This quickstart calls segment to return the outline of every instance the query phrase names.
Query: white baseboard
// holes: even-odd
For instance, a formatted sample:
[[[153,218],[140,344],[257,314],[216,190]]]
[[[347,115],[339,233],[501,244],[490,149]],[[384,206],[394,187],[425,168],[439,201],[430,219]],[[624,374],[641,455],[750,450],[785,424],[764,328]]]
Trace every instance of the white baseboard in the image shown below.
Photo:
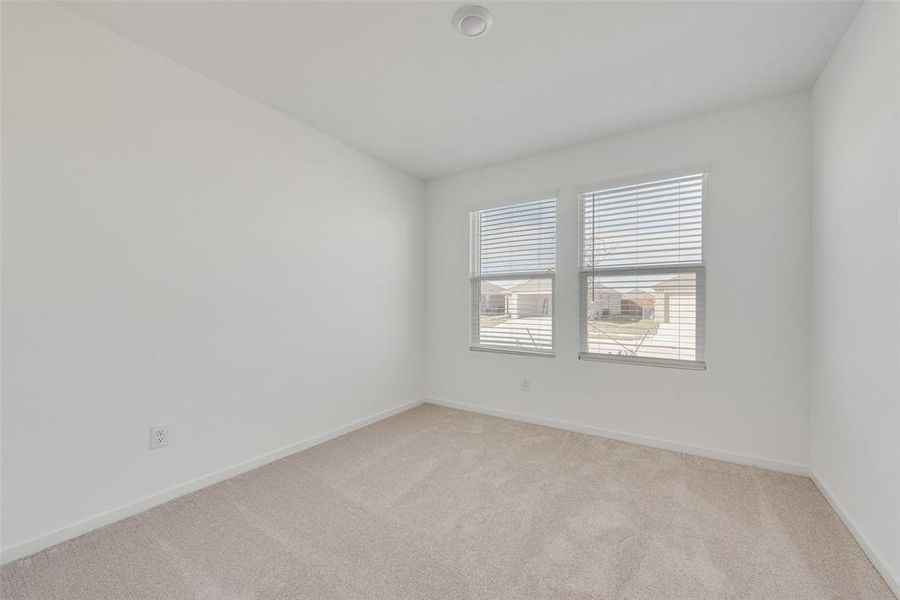
[[[897,598],[900,599],[900,578],[897,573],[894,573],[878,551],[871,545],[858,527],[853,519],[845,509],[842,504],[835,496],[830,489],[814,472],[811,478],[819,490],[845,525],[849,531],[885,582]]]
[[[540,417],[499,409],[488,408],[480,406],[434,398],[425,398],[425,402],[456,409],[509,419],[602,437],[668,450],[744,465],[753,466],[769,470],[809,477],[811,472],[807,466],[754,456],[648,437],[623,432]]]
[[[25,557],[57,544],[144,511],[179,497],[262,466],[295,453],[330,440],[422,404],[422,399],[399,405],[271,452],[176,486],[33,538],[0,551],[0,565]]]

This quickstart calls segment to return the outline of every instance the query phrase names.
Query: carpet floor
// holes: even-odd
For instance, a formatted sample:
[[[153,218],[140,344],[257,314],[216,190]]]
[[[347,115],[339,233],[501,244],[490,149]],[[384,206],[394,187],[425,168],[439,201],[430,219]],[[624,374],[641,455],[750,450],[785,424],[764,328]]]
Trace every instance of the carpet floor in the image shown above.
[[[3,599],[126,599],[465,598],[744,599],[894,599],[890,591],[810,479],[435,406],[424,405],[9,564],[0,569]]]

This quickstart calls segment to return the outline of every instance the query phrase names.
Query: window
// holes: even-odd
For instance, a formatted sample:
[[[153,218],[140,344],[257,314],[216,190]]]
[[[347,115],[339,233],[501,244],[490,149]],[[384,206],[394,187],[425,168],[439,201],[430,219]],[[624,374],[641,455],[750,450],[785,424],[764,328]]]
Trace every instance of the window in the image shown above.
[[[493,350],[548,355],[552,355],[554,350],[553,318],[556,257],[556,199],[554,198],[471,212],[471,348],[475,350]]]
[[[693,173],[590,191],[580,195],[581,251],[580,296],[581,358],[704,369],[705,264],[703,229],[705,174]]]

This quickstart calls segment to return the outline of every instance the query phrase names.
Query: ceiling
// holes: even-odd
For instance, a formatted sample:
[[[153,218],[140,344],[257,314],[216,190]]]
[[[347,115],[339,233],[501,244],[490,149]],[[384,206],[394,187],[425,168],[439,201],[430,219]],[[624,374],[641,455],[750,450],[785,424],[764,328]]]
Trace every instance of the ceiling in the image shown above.
[[[65,3],[66,7],[184,65],[418,176],[428,179],[495,164],[585,141],[811,87],[858,8],[858,3],[832,2],[493,2],[484,4],[494,13],[493,29],[480,39],[466,39],[451,28],[451,17],[461,3],[429,2],[279,2],[156,1]]]

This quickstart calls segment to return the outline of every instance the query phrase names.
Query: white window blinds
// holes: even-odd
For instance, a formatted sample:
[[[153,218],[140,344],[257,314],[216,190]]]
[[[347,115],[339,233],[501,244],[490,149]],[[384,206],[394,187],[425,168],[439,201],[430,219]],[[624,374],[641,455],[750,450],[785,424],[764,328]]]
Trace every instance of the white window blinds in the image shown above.
[[[556,198],[548,199],[471,212],[471,270],[470,281],[472,305],[471,348],[545,354],[553,354],[553,325],[554,283],[556,263]]]
[[[693,173],[602,189],[581,194],[581,270],[580,279],[581,319],[581,357],[695,368],[704,368],[705,280],[703,221],[705,173]]]

